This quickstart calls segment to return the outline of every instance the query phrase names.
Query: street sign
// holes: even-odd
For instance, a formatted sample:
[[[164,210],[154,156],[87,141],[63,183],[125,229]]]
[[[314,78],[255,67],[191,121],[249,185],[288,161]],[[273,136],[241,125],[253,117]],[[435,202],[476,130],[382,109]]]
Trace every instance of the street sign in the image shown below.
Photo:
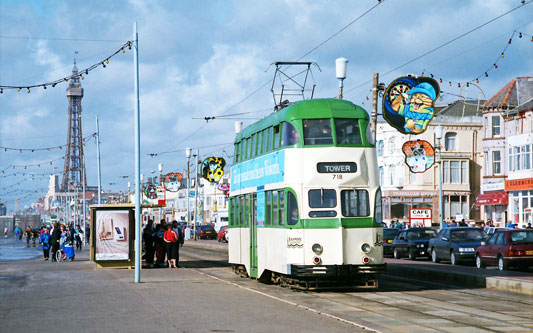
[[[411,226],[421,225],[427,227],[431,227],[432,223],[432,209],[430,208],[410,208],[409,211],[409,222]]]
[[[157,186],[157,195],[158,205],[165,206],[166,204],[166,195],[165,186]]]

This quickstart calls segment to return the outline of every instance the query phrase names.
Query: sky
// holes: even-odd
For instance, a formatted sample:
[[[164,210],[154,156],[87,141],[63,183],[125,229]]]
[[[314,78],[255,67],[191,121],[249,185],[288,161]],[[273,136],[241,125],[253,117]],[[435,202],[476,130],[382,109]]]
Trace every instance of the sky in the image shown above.
[[[120,0],[112,1],[0,0],[0,86],[23,86],[46,83],[70,75],[76,50],[77,68],[83,69],[100,63],[133,38],[133,23],[138,23],[141,130],[141,172],[145,177],[158,176],[158,164],[163,163],[163,172],[182,172],[186,167],[185,148],[199,149],[199,157],[221,156],[230,164],[233,156],[234,122],[240,119],[246,126],[266,116],[273,111],[274,104],[271,89],[275,61],[313,61],[311,85],[316,84],[314,98],[330,98],[338,95],[338,84],[335,74],[335,58],[344,57],[349,60],[347,77],[344,81],[344,98],[370,111],[373,73],[380,73],[380,82],[387,84],[405,74],[430,75],[443,79],[441,104],[452,102],[462,96],[470,98],[490,97],[515,77],[533,75],[533,4],[516,0],[431,1],[415,0],[306,1],[300,0],[240,1],[162,1]],[[128,182],[134,183],[134,78],[133,51],[126,49],[110,59],[106,68],[100,66],[93,70],[81,81],[84,92],[82,103],[83,136],[96,133],[96,116],[100,124],[102,187],[104,191],[126,192]],[[4,89],[0,97],[0,147],[35,149],[60,146],[67,143],[68,116],[67,83],[59,83],[56,87],[36,88],[30,92]],[[0,149],[0,201],[7,202],[9,212],[15,209],[15,198],[19,197],[19,208],[29,205],[46,194],[49,174],[62,172],[64,150],[8,151]],[[86,141],[85,149],[88,185],[97,185],[97,159],[95,139]],[[464,83],[480,77],[478,87],[467,91]],[[519,8],[486,25],[482,25],[515,8]],[[207,123],[203,117],[217,117]]]

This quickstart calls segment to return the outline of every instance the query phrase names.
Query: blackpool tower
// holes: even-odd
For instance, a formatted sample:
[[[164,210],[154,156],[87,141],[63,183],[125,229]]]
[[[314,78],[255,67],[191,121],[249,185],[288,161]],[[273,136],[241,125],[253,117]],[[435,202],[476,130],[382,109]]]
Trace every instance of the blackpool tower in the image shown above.
[[[66,91],[67,98],[69,103],[68,112],[69,119],[68,122],[68,136],[65,157],[63,176],[62,175],[61,191],[65,192],[82,184],[82,180],[86,181],[86,173],[83,167],[83,160],[84,152],[82,130],[82,109],[81,102],[84,90],[81,86],[80,79],[76,65],[75,59],[72,71],[73,77],[69,82],[69,86]]]

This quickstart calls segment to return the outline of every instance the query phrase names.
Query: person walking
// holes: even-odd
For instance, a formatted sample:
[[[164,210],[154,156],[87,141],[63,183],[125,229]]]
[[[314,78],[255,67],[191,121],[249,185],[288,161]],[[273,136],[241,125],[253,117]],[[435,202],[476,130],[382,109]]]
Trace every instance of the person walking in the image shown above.
[[[59,227],[59,223],[58,222],[54,222],[53,227],[51,233],[51,237],[50,239],[52,255],[52,261],[56,261],[56,253],[59,249],[60,245],[59,243],[61,238],[61,231]]]
[[[50,247],[50,243],[51,237],[50,233],[48,229],[45,229],[44,233],[40,236],[40,242],[43,250],[44,260],[49,260]]]
[[[32,236],[32,230],[30,226],[28,226],[25,231],[25,236],[27,244],[27,247],[29,247],[30,240]]]
[[[8,228],[6,225],[4,228],[4,237],[7,238],[8,236]]]
[[[173,221],[172,226],[173,224],[173,230],[177,232],[178,238],[177,254],[176,259],[176,265],[179,269],[179,248],[183,246],[184,242],[184,238],[185,238],[183,234],[182,229],[178,226],[178,222],[177,221]]]
[[[74,236],[76,244],[76,250],[79,251],[77,250],[81,251],[82,249],[83,240],[82,242],[83,233],[82,228],[81,230],[80,225],[77,225],[74,230]]]
[[[176,260],[178,255],[178,240],[179,238],[177,232],[172,229],[172,225],[168,224],[166,227],[167,230],[164,233],[163,239],[166,244],[167,261],[168,263],[169,269],[173,268],[177,268],[176,264]]]
[[[154,258],[154,250],[153,221],[148,219],[148,223],[143,230],[142,240],[143,238],[145,245],[145,257],[146,265],[151,268],[153,268]]]
[[[16,239],[20,239],[19,236],[19,235],[21,232],[20,228],[17,226],[19,225],[17,225],[14,230],[15,238]]]

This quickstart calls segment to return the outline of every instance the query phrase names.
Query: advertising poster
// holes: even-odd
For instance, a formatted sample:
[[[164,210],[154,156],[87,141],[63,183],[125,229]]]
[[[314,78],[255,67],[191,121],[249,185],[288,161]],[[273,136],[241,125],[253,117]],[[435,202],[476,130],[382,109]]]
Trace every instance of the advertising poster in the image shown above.
[[[403,144],[402,149],[405,156],[405,162],[409,167],[411,172],[416,173],[422,173],[429,169],[435,162],[435,151],[432,145],[428,142],[424,140],[418,140],[414,141],[408,141]]]
[[[112,260],[129,260],[129,210],[97,210],[95,213],[95,261]]]

